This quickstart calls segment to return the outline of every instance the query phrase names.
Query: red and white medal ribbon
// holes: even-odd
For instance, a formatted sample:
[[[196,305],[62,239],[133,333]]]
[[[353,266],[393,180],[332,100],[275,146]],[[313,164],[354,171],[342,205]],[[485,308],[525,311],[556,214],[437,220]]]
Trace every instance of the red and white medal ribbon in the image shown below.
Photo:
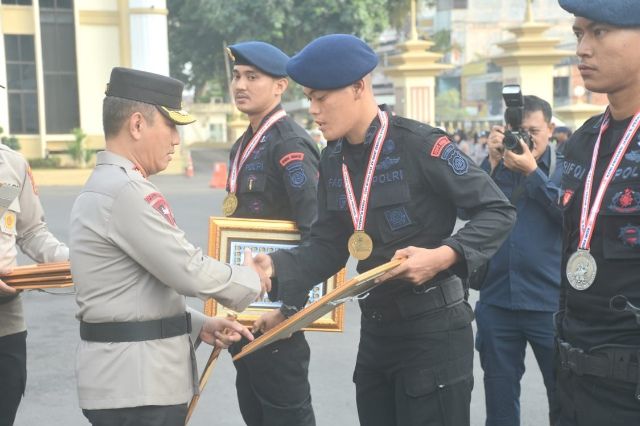
[[[346,196],[355,231],[363,231],[365,226],[367,209],[371,186],[378,161],[386,136],[388,128],[388,115],[384,112],[378,109],[378,116],[380,123],[380,127],[376,135],[374,143],[370,155],[364,180],[360,200],[360,205],[358,206],[348,171],[347,167],[343,161],[342,168],[342,172]]]
[[[611,182],[629,144],[640,126],[640,111],[635,114],[626,130],[615,151],[604,174],[595,197],[591,210],[589,207],[597,158],[602,136],[609,126],[610,118],[610,113],[608,109],[606,110],[596,143],[594,147],[592,157],[590,169],[586,177],[581,209],[580,226],[580,240],[578,248],[584,250],[589,250],[596,219],[601,207],[605,192]]]
[[[244,150],[243,152],[240,145],[239,147],[232,164],[229,180],[229,191],[232,195],[236,192],[238,175],[240,170],[254,150],[266,132],[279,120],[287,115],[285,111],[281,109],[268,118],[257,131],[251,139]]]

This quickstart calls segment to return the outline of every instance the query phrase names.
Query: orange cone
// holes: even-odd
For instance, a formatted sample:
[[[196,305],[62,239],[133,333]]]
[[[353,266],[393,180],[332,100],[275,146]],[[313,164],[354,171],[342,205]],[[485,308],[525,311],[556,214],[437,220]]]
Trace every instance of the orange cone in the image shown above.
[[[226,188],[227,174],[227,164],[223,162],[215,162],[213,170],[212,175],[209,186],[213,188]]]
[[[185,177],[190,178],[194,176],[194,168],[192,159],[190,151],[187,151],[187,165],[185,171]]]

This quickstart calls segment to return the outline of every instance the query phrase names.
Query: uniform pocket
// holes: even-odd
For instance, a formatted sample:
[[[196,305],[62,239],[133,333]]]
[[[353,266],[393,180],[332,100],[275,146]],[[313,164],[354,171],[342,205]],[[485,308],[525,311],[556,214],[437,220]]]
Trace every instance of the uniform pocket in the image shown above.
[[[411,197],[409,185],[405,183],[376,187],[371,196],[367,221],[373,226],[377,227],[382,242],[387,243],[391,241],[398,241],[409,236],[413,235],[421,230],[421,225],[411,214]]]
[[[265,191],[267,178],[266,174],[262,173],[254,173],[252,174],[243,175],[240,181],[238,192],[242,194],[253,193],[261,193]]]
[[[423,369],[411,369],[404,372],[402,377],[406,399],[405,414],[408,419],[430,419],[428,425],[449,426],[468,424],[469,420],[469,406],[473,384],[473,375],[468,371],[451,371],[453,362],[439,368]]]
[[[625,182],[613,185],[607,190],[601,207],[599,219],[603,234],[603,254],[606,259],[640,259],[640,182]]]

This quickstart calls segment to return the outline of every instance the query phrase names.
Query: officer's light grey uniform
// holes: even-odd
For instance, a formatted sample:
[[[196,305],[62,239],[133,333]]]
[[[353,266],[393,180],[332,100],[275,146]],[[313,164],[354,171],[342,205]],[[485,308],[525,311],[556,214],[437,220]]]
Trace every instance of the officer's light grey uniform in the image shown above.
[[[70,251],[49,232],[45,223],[43,210],[26,161],[23,156],[0,143],[0,187],[12,187],[20,190],[13,200],[4,201],[3,205],[10,204],[4,214],[0,209],[0,271],[15,266],[17,253],[16,244],[26,254],[37,262],[45,262],[66,261]],[[0,417],[13,417],[25,385],[26,369],[25,365],[13,365],[16,361],[23,364],[25,359],[24,335],[20,339],[0,340],[0,359],[4,363],[0,368],[0,393],[3,400],[0,404]],[[0,339],[21,333],[26,330],[20,297],[0,297]]]
[[[98,152],[96,168],[74,204],[71,216],[70,238],[72,270],[77,291],[78,318],[88,323],[122,322],[137,322],[177,316],[187,311],[184,296],[194,296],[203,299],[214,297],[225,306],[240,312],[253,301],[260,291],[259,277],[252,269],[240,266],[230,266],[209,258],[187,241],[184,234],[176,225],[169,206],[156,187],[142,176],[132,162],[111,152]],[[203,314],[192,312],[193,333],[168,338],[135,342],[108,343],[81,341],[77,356],[77,370],[78,390],[81,408],[92,410],[157,405],[185,404],[193,395],[193,382],[190,340],[195,342],[204,321]]]

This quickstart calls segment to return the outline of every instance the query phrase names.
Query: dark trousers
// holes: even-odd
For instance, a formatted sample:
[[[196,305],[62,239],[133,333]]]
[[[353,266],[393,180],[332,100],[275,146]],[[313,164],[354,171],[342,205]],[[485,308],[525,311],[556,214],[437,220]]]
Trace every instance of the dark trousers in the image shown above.
[[[248,426],[315,426],[315,418],[311,402],[310,387],[308,380],[308,371],[310,356],[310,349],[302,332],[297,332],[287,339],[278,341],[233,363],[237,369],[236,388],[242,417]],[[246,342],[244,340],[229,349],[232,354],[238,353]]]
[[[27,332],[24,331],[19,333],[0,337],[0,426],[9,426],[13,425],[18,407],[25,389],[27,373],[26,366],[26,340]]]
[[[379,322],[363,317],[358,354],[353,378],[355,385],[359,421],[362,426],[465,426],[470,424],[470,402],[473,385],[473,337],[470,323],[472,316],[470,307],[465,303],[455,308],[416,320],[402,320]]]
[[[558,365],[557,382],[557,396],[560,407],[560,414],[559,419],[554,426],[621,426],[640,425],[640,401],[635,398],[636,384],[608,378],[602,378],[589,375],[579,375]]]
[[[520,381],[525,370],[524,360],[527,342],[531,345],[543,377],[549,404],[550,421],[552,425],[558,415],[558,408],[555,393],[555,379],[554,370],[555,336],[553,324],[553,312],[511,310],[478,302],[475,310],[477,329],[476,344],[484,374],[484,379],[486,406],[486,426],[520,426]]]
[[[111,409],[87,410],[82,410],[85,416],[93,426],[184,426],[187,413],[187,404],[161,406],[146,406]]]

